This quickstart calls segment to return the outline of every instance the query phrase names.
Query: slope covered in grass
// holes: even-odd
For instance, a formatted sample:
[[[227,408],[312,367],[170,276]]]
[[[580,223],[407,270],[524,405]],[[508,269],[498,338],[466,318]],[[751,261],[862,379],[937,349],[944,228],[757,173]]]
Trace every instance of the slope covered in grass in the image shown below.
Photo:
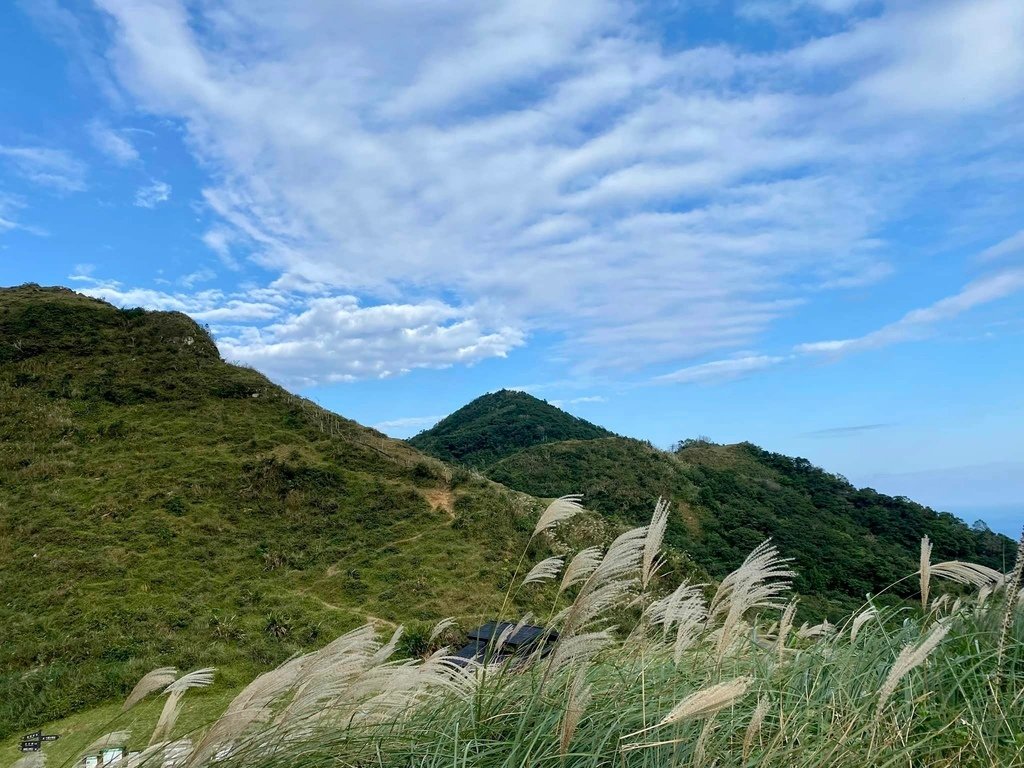
[[[314,768],[336,766],[507,768],[514,766],[659,768],[663,766],[798,768],[885,766],[1018,766],[1023,764],[1024,618],[1019,589],[1023,539],[1011,574],[932,559],[928,540],[922,541],[921,572],[908,574],[931,598],[889,609],[869,601],[836,624],[796,625],[790,591],[791,566],[770,543],[760,543],[711,595],[686,582],[659,596],[649,590],[662,542],[665,507],[659,504],[649,521],[602,548],[570,552],[546,569],[546,577],[522,579],[518,589],[547,591],[562,584],[541,622],[557,632],[547,650],[516,661],[451,663],[443,647],[419,660],[395,662],[394,643],[368,625],[348,633],[321,649],[291,661],[242,690],[218,719],[194,731],[185,746],[157,742],[135,768],[165,765],[169,748],[179,749],[184,768]],[[969,583],[960,599],[934,595],[942,578]],[[125,743],[142,743],[148,731],[118,737]],[[131,711],[104,728],[128,728]],[[151,719],[134,727],[148,729]]]
[[[748,443],[727,446],[692,440],[670,453],[636,440],[614,437],[535,444],[510,454],[482,470],[492,479],[509,487],[537,496],[555,496],[573,492],[582,493],[589,507],[625,524],[635,524],[648,516],[652,496],[662,495],[675,502],[666,540],[671,547],[686,552],[715,579],[734,569],[752,547],[770,536],[796,563],[799,574],[794,587],[804,596],[803,611],[810,615],[835,617],[861,603],[866,593],[877,593],[913,570],[919,539],[928,534],[941,558],[966,560],[1001,568],[1014,549],[1007,536],[974,530],[952,515],[940,513],[910,501],[856,488],[843,478],[814,467],[807,460],[770,453]],[[903,597],[912,593],[912,585],[900,583],[889,592]],[[489,431],[489,440],[499,440]]]
[[[409,443],[424,452],[446,461],[454,461],[476,468],[483,468],[517,451],[537,445],[564,440],[585,440],[612,436],[611,432],[567,413],[525,392],[503,390],[481,396],[450,415],[431,428],[410,439]]]
[[[393,621],[486,611],[509,577],[533,512],[532,502],[463,471],[453,472],[413,449],[290,395],[254,371],[224,363],[208,334],[183,314],[122,310],[66,290],[26,286],[0,291],[0,679],[0,737],[122,694],[141,673],[156,665],[217,665],[226,684],[250,678],[253,673],[373,617]]]

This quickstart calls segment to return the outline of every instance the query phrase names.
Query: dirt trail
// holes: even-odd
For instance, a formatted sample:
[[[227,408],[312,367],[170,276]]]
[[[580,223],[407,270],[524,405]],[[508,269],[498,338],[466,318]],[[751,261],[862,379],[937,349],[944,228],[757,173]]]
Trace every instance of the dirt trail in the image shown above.
[[[443,510],[448,516],[450,520],[455,520],[454,503],[455,499],[454,494],[451,489],[445,488],[428,489],[423,494],[433,510]]]

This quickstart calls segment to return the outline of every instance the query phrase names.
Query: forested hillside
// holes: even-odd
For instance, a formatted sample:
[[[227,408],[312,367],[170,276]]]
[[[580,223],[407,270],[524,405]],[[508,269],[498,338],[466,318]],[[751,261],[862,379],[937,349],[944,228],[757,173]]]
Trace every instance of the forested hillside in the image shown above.
[[[685,441],[674,451],[662,451],[640,441],[619,437],[535,443],[482,468],[483,473],[505,485],[540,497],[582,492],[589,507],[631,525],[647,518],[652,498],[662,494],[674,502],[665,543],[688,554],[717,579],[738,565],[752,548],[770,536],[795,563],[797,591],[802,594],[805,615],[835,617],[915,570],[921,537],[928,534],[940,559],[966,559],[1003,570],[1012,559],[1014,545],[1006,536],[974,530],[952,515],[940,513],[911,501],[853,487],[848,481],[811,465],[807,460],[771,453],[751,444],[719,445],[699,440]],[[445,420],[447,432],[460,434],[465,443],[471,442],[474,423],[493,423],[481,412],[493,396],[484,396]],[[552,406],[532,397],[533,403],[522,409],[540,420],[534,432],[545,433],[545,422],[560,423],[565,415]],[[912,580],[904,580],[888,594],[910,596],[917,589]],[[501,444],[502,436],[489,425],[487,441]],[[467,410],[475,415],[471,423],[459,423],[456,417]],[[521,424],[515,428],[518,435],[527,432]]]
[[[524,392],[508,390],[502,390],[481,396],[441,421],[436,425],[410,439],[409,443],[422,451],[446,461],[452,461],[476,468],[485,467],[522,449],[541,444],[566,440],[584,440],[612,436],[611,432],[560,410]]]
[[[256,372],[224,363],[209,335],[183,314],[118,309],[63,289],[26,286],[0,291],[0,732],[1,736],[125,692],[140,675],[155,666],[218,666],[223,683],[244,679],[302,648],[314,647],[370,617],[406,621],[489,611],[511,573],[537,510],[532,501],[422,455],[415,450],[288,394]]]

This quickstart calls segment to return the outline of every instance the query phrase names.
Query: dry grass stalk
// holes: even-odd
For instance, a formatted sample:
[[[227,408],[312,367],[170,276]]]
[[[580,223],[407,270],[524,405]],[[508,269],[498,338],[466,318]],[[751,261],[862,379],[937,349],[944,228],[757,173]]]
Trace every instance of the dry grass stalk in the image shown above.
[[[752,682],[751,677],[740,677],[703,688],[684,698],[657,724],[620,737],[624,739],[641,734],[654,729],[680,722],[684,720],[711,715],[731,704],[745,694]]]
[[[568,588],[588,578],[601,562],[603,553],[601,547],[592,547],[578,551],[564,571],[559,590],[559,594]]]
[[[561,755],[565,756],[568,751],[569,746],[579,724],[592,698],[592,688],[586,682],[589,665],[583,664],[576,672],[569,686],[567,700],[566,709],[562,719],[559,742]]]
[[[835,627],[826,619],[819,624],[812,626],[802,625],[796,634],[802,638],[818,638],[830,635],[835,631]]]
[[[549,676],[556,674],[562,669],[574,664],[587,664],[595,656],[614,642],[613,632],[615,628],[609,628],[598,632],[589,632],[560,638],[549,658],[548,668],[545,674]]]
[[[777,607],[780,596],[789,589],[794,572],[785,567],[789,560],[782,558],[770,540],[766,540],[752,551],[741,566],[723,579],[712,601],[709,611],[711,618],[724,614],[718,644],[717,653],[719,660],[735,639],[743,618],[751,609]]]
[[[123,704],[121,712],[126,712],[137,704],[150,694],[165,687],[174,682],[177,677],[178,671],[173,667],[162,667],[150,671],[139,680]]]
[[[167,696],[167,700],[163,708],[150,740],[150,745],[167,740],[180,713],[183,698],[186,692],[191,689],[207,687],[212,684],[216,670],[212,668],[204,668],[187,673],[166,687],[164,692]]]
[[[987,586],[996,587],[1003,583],[1005,575],[994,569],[978,564],[960,561],[945,561],[930,566],[930,575],[942,578],[962,584],[970,585],[980,588]]]
[[[877,616],[877,609],[870,607],[856,615],[852,622],[850,634],[850,639],[851,643],[855,641],[860,630],[868,621]]]
[[[718,726],[713,716],[706,721],[701,730],[695,743],[692,758],[692,764],[693,768],[701,768],[704,764],[707,754],[707,743]]]
[[[902,649],[880,689],[876,717],[880,716],[887,702],[896,689],[900,681],[910,672],[925,662],[949,631],[952,623],[948,620],[943,620],[936,624],[924,639],[916,644],[908,644]]]
[[[762,695],[759,699],[745,732],[742,749],[742,754],[743,762],[746,763],[749,758],[753,745],[754,741],[760,733],[761,728],[768,709],[769,703],[768,698]]]
[[[670,510],[670,502],[663,498],[659,498],[650,523],[647,528],[642,558],[641,577],[641,586],[645,591],[657,569],[657,561],[661,548]]]
[[[99,752],[105,749],[124,746],[131,736],[131,732],[127,730],[120,730],[107,733],[99,737],[86,748],[83,753],[87,755]]]
[[[1024,568],[1024,531],[1022,531],[1016,555],[1015,564],[1006,582],[1005,602],[997,651],[996,669],[994,677],[994,683],[997,688],[1001,685],[1004,672],[1005,658],[1005,650],[1008,643],[1014,615],[1020,591],[1022,575],[1022,568]]]
[[[920,595],[922,611],[926,611],[928,603],[930,584],[930,571],[932,547],[929,537],[926,535],[921,539],[920,554],[920,566],[919,570],[920,582]]]
[[[582,496],[578,494],[571,494],[559,498],[552,502],[544,511],[538,521],[532,534],[533,537],[546,530],[551,528],[583,511],[581,503]]]
[[[798,604],[798,600],[794,598],[785,608],[780,619],[778,633],[776,640],[776,654],[779,662],[782,661],[788,635],[792,629]]]
[[[428,645],[431,644],[441,636],[446,631],[456,625],[456,621],[453,616],[443,619],[435,624],[428,638]]]
[[[555,579],[561,571],[564,560],[562,557],[554,556],[545,559],[539,562],[531,569],[523,580],[521,586]]]

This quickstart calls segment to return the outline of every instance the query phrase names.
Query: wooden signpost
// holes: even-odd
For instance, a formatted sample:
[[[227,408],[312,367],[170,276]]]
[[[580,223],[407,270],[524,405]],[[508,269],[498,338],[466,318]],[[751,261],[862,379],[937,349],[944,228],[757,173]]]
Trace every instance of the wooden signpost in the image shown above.
[[[59,739],[59,735],[53,734],[48,734],[44,735],[40,730],[26,735],[21,739],[20,748],[20,752],[37,752],[41,750],[43,743],[55,741]]]

